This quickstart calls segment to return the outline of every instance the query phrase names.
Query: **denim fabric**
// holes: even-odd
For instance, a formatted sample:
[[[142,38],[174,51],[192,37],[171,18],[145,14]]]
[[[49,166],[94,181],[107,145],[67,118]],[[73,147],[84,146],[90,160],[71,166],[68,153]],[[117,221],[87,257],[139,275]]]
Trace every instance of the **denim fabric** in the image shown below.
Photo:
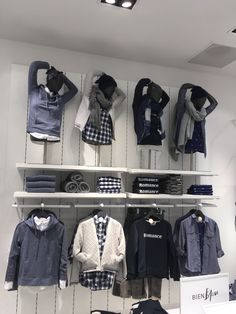
[[[56,94],[55,96],[51,96],[45,91],[45,87],[42,85],[38,85],[37,80],[37,73],[39,69],[49,69],[49,63],[40,61],[36,61],[31,63],[29,70],[28,83],[29,110],[27,130],[28,133],[32,133],[35,132],[43,134],[47,134],[51,136],[60,137],[60,133],[61,121],[63,109],[65,104],[75,96],[78,90],[76,86],[64,75],[63,77],[64,83],[69,90],[62,95]]]
[[[201,254],[199,234],[198,224],[195,213],[181,222],[179,234],[179,252],[181,256],[183,256],[185,262],[184,265],[187,271],[191,273],[199,274],[204,275],[211,274],[215,274],[220,272],[220,268],[218,263],[218,259],[224,255],[221,245],[219,229],[216,222],[208,217],[205,216],[204,224],[205,226],[205,230],[203,240],[203,257],[201,262]]]
[[[26,176],[26,182],[35,182],[44,181],[48,182],[48,181],[52,182],[56,182],[56,176],[54,175],[34,175],[32,176]]]
[[[32,182],[26,182],[26,188],[54,188],[55,190],[56,186],[56,182],[50,181],[36,181]]]

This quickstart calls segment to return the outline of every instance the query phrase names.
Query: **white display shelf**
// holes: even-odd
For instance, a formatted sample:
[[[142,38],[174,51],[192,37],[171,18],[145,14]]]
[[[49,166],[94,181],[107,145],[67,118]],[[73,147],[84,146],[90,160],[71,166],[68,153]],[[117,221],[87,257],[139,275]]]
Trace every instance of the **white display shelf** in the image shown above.
[[[67,193],[63,192],[47,193],[31,193],[23,191],[18,191],[14,193],[14,198],[19,199],[125,199],[126,197],[126,193],[113,193],[115,194],[107,193],[108,194],[102,193]]]
[[[140,174],[151,175],[165,175],[165,174],[170,175],[174,175],[191,176],[218,176],[218,174],[208,171],[194,171],[176,170],[167,170],[149,169],[128,169],[128,173],[131,174]]]
[[[127,172],[127,168],[123,167],[106,167],[90,166],[70,165],[59,165],[39,164],[17,163],[16,163],[16,168],[19,170],[44,170],[63,171],[77,171],[96,172],[115,172],[120,173]]]
[[[161,194],[141,194],[131,193],[127,193],[127,198],[130,199],[154,199],[173,200],[212,200],[219,199],[219,196],[209,195],[195,195],[187,194],[179,195]]]
[[[168,174],[188,176],[218,176],[218,174],[208,171],[196,171],[174,170],[169,170],[147,169],[134,169],[123,167],[107,167],[91,166],[69,165],[60,165],[40,164],[18,163],[16,163],[16,168],[19,170],[42,170],[65,171],[75,171],[98,172],[108,172],[113,173],[111,172],[124,173],[134,174],[157,175],[163,175]]]

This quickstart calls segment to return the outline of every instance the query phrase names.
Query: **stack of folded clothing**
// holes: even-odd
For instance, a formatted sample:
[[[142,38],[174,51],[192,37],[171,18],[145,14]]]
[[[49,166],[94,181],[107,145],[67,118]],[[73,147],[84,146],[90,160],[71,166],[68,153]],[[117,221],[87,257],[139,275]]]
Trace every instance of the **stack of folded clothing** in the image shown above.
[[[56,190],[56,176],[54,175],[36,175],[32,176],[27,176],[26,179],[26,190],[27,192],[36,193],[54,193]]]
[[[68,193],[86,193],[90,192],[90,188],[88,184],[88,183],[83,180],[83,175],[79,172],[74,172],[70,174],[69,174],[65,181],[61,183],[61,190]]]
[[[188,194],[199,195],[213,195],[213,190],[212,185],[191,185],[191,186],[187,191]]]
[[[136,177],[136,178],[133,183],[133,193],[142,194],[159,194],[159,179],[156,177]]]
[[[160,193],[164,194],[177,195],[182,195],[183,193],[183,177],[180,175],[169,175],[161,179],[160,180]]]
[[[107,177],[99,177],[97,180],[97,191],[101,193],[120,193],[121,191],[121,178],[114,177],[110,176],[105,176]]]

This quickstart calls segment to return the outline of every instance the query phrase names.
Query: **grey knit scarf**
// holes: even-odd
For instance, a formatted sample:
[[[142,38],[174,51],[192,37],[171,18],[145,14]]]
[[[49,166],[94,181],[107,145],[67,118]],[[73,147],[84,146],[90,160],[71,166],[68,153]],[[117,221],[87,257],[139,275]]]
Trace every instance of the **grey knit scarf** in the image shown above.
[[[89,99],[89,106],[90,114],[88,122],[92,124],[91,125],[97,129],[99,128],[101,124],[100,111],[101,108],[108,111],[111,109],[112,105],[112,101],[108,100],[104,95],[102,91],[97,87],[99,86],[94,85],[92,88]]]

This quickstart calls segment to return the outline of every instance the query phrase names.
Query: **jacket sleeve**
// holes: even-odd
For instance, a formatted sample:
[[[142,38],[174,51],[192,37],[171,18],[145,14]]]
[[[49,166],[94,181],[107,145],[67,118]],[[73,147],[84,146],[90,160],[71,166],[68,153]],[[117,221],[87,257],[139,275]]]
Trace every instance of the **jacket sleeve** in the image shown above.
[[[180,277],[177,254],[174,244],[172,234],[172,229],[170,223],[168,226],[168,240],[169,258],[170,276],[172,278],[176,281],[178,281]]]
[[[220,237],[220,234],[219,229],[217,224],[215,224],[215,235],[216,243],[217,257],[219,258],[223,256],[224,256],[225,253],[224,252],[222,249]]]
[[[12,241],[9,255],[7,268],[6,272],[5,281],[9,283],[12,283],[12,287],[8,290],[17,290],[18,284],[18,277],[19,263],[21,247],[22,240],[20,238],[20,228],[21,224],[19,224],[16,228],[13,237]]]
[[[216,107],[218,103],[216,99],[211,95],[208,93],[207,94],[207,98],[210,103],[210,105],[206,108],[206,112],[208,116]]]
[[[136,268],[137,263],[138,243],[138,233],[135,222],[133,223],[130,229],[129,236],[128,234],[127,251],[126,257],[127,259],[127,275],[128,279],[131,279],[136,278],[137,272],[137,266]]]
[[[62,241],[61,246],[61,254],[59,270],[59,280],[62,281],[67,281],[67,266],[68,258],[67,241],[66,234],[64,226],[63,227]]]
[[[80,251],[82,251],[83,243],[83,223],[80,223],[77,230],[74,241],[73,250],[73,255],[76,260],[81,262],[83,263],[86,259],[86,258],[85,254]]]
[[[127,271],[126,258],[125,259],[126,253],[126,245],[124,232],[122,227],[120,224],[120,229],[119,244],[118,248],[119,256],[119,268],[116,277],[117,282],[121,282],[126,279],[127,275]]]
[[[178,237],[178,242],[177,246],[179,255],[184,256],[186,256],[187,252],[186,251],[186,233],[183,221],[180,224],[179,232]]]
[[[68,91],[64,94],[62,96],[62,100],[63,104],[67,103],[68,102],[77,94],[78,90],[78,89],[63,73],[63,81],[66,86],[68,89]]]
[[[40,61],[36,61],[32,62],[29,69],[28,78],[28,92],[29,94],[32,90],[34,88],[38,86],[37,77],[38,70],[43,69],[47,70],[48,68],[49,70],[50,66],[48,62]]]
[[[162,99],[160,105],[162,109],[163,110],[166,106],[168,103],[170,99],[170,98],[167,93],[163,90],[162,95]]]
[[[144,78],[140,80],[139,81],[135,88],[134,97],[132,105],[134,118],[134,128],[137,135],[138,129],[137,119],[138,111],[138,107],[139,107],[141,103],[141,99],[143,94],[143,91],[144,87],[148,85],[151,81],[149,78]]]

